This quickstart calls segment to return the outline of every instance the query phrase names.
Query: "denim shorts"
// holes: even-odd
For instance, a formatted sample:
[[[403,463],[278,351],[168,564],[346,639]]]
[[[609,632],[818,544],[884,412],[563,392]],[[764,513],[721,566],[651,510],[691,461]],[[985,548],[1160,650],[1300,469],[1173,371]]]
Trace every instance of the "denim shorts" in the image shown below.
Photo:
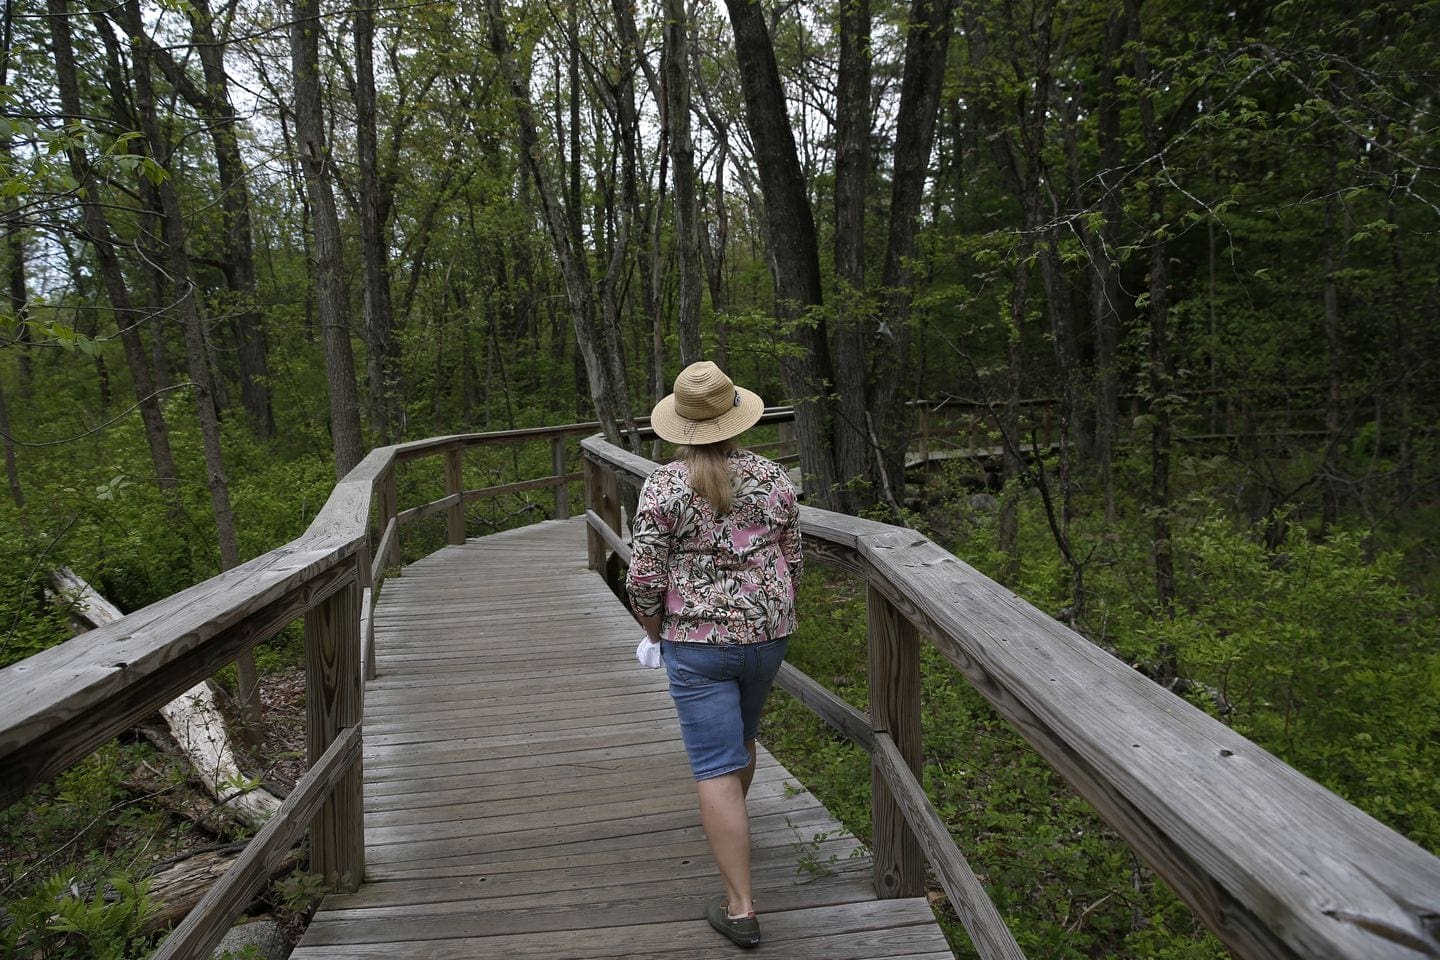
[[[762,707],[788,647],[788,637],[755,644],[661,643],[661,652],[667,673],[670,693],[677,709],[683,739],[695,780],[706,780],[745,768],[751,760],[744,744],[756,738]]]

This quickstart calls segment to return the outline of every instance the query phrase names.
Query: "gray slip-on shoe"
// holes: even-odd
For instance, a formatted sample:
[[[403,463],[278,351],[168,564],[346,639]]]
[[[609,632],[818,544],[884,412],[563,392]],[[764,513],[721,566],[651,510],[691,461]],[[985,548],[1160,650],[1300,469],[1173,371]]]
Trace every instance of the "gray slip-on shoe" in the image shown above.
[[[726,898],[722,896],[710,901],[707,910],[707,920],[712,927],[739,946],[748,948],[758,945],[761,939],[758,920],[753,913],[747,917],[735,919],[728,916],[728,904]]]

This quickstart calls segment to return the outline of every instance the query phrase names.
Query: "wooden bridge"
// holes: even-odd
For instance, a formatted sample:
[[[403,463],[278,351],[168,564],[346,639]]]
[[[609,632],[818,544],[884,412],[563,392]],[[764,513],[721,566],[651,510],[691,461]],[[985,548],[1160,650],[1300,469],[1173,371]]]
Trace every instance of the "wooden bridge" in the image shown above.
[[[632,663],[638,630],[610,589],[626,556],[621,487],[636,484],[656,465],[595,438],[596,424],[431,439],[377,450],[348,474],[303,536],[246,564],[0,672],[0,803],[11,802],[298,617],[306,624],[310,770],[235,865],[163,944],[155,957],[205,957],[292,845],[309,830],[310,867],[335,887],[308,930],[297,957],[721,957],[735,952],[698,918],[716,882],[661,677]],[[983,959],[1022,955],[920,785],[920,642],[931,642],[1241,958],[1440,958],[1440,861],[991,582],[913,531],[803,507],[807,557],[861,577],[869,592],[870,706],[861,713],[787,665],[780,684],[873,756],[873,835],[866,851],[766,754],[750,799],[766,954],[791,958],[948,957],[923,898],[927,860]],[[532,495],[551,490],[553,520],[469,541],[466,504]],[[444,546],[424,547],[426,517],[444,515]],[[570,519],[571,486],[584,479],[585,519]],[[583,435],[584,474],[570,472],[573,443]],[[837,866],[816,874],[802,868],[834,852]],[[543,467],[532,480],[498,475],[506,470]],[[400,568],[403,528],[414,562]]]
[[[723,957],[736,951],[703,921],[705,902],[722,888],[699,826],[695,791],[662,672],[643,670],[633,657],[640,631],[624,606],[587,567],[583,520],[547,522],[444,548],[391,581],[376,612],[376,676],[365,693],[365,882],[355,894],[327,897],[294,955],[295,960],[341,957]],[[876,900],[865,850],[763,749],[750,797],[755,873],[768,949],[792,958],[883,957],[948,958],[952,956],[924,898]],[[831,867],[805,869],[833,853],[840,859]]]

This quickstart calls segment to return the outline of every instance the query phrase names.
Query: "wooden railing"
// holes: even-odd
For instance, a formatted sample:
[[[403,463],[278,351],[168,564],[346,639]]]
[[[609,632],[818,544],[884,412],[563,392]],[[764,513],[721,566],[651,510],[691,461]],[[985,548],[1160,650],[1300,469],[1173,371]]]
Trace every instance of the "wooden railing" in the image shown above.
[[[1258,390],[1220,389],[1194,389],[1173,395],[1174,442],[1182,444],[1271,441],[1288,442],[1298,438],[1316,438],[1328,436],[1323,385],[1281,386]],[[1002,450],[1001,423],[1005,410],[1005,401],[946,396],[912,402],[911,463],[957,455],[975,458],[998,457]],[[1013,440],[1019,450],[1054,450],[1059,444],[1060,399],[1052,397],[1034,397],[1018,400]],[[1150,404],[1145,396],[1128,392],[1118,399],[1119,432],[1122,438],[1148,437],[1148,427],[1136,430]],[[1346,422],[1360,423],[1373,414],[1372,401],[1351,401],[1345,407]],[[1072,430],[1071,444],[1077,440]]]
[[[443,437],[376,449],[340,481],[308,529],[298,539],[213,578],[0,671],[0,806],[8,805],[256,645],[277,634],[298,617],[304,619],[309,770],[240,857],[158,949],[155,958],[205,958],[307,828],[310,832],[310,869],[336,888],[354,890],[365,872],[361,784],[363,676],[373,677],[373,611],[386,571],[399,565],[402,527],[443,511],[448,542],[464,542],[466,502],[505,494],[550,489],[554,497],[553,517],[569,517],[569,485],[581,479],[568,446],[600,429],[596,422],[538,429]],[[549,443],[550,475],[479,489],[464,489],[463,453],[474,448]],[[402,465],[433,458],[443,461],[444,497],[403,511],[399,508],[397,474]]]
[[[918,782],[920,750],[918,628],[1188,902],[1239,957],[1440,957],[1440,862],[1184,702],[1170,695],[909,530],[803,507],[802,524],[809,556],[865,578],[870,602],[871,705],[864,715],[787,665],[781,684],[874,755],[876,888],[890,897],[920,892],[923,850],[986,958],[1020,955]],[[373,610],[387,571],[399,565],[402,528],[444,512],[447,542],[463,542],[467,502],[539,489],[553,492],[555,517],[569,516],[569,443],[599,429],[592,423],[440,438],[376,449],[341,481],[305,533],[284,546],[0,672],[0,804],[6,806],[293,621],[304,618],[310,769],[242,856],[162,945],[157,958],[205,957],[266,880],[271,865],[310,829],[310,868],[336,887],[353,890],[365,871],[360,779],[364,676],[373,674]],[[638,483],[656,464],[591,437],[583,441],[590,566],[600,570],[624,557],[621,482]],[[528,443],[550,444],[550,475],[476,489],[464,488],[466,450]],[[443,464],[444,496],[401,510],[400,466],[433,459]],[[776,409],[764,421],[784,423],[790,412]]]
[[[874,883],[882,897],[922,894],[924,853],[983,958],[1020,958],[1019,949],[921,786],[920,638],[932,644],[1182,898],[1237,958],[1379,960],[1440,957],[1440,860],[988,579],[914,531],[802,506],[801,523],[807,557],[860,576],[868,587],[870,711],[862,713],[787,664],[778,683],[872,755]],[[602,571],[628,559],[620,510],[622,482],[637,485],[658,465],[592,437],[584,441],[590,567]]]

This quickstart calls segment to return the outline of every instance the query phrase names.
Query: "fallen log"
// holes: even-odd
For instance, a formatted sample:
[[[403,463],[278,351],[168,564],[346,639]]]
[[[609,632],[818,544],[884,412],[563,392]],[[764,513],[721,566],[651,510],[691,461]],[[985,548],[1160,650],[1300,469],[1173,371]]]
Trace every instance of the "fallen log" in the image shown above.
[[[245,847],[244,841],[200,851],[159,864],[148,874],[149,898],[159,907],[146,924],[144,932],[148,934],[171,928],[183,920],[215,882],[228,870]],[[299,849],[292,849],[270,872],[271,881],[292,871],[301,863]]]
[[[198,779],[223,808],[248,826],[260,827],[279,809],[281,801],[253,779],[244,775],[234,755],[227,725],[217,705],[214,690],[208,681],[201,681],[161,708],[160,712],[177,744],[190,763]],[[51,579],[55,594],[64,599],[72,619],[83,632],[119,619],[124,614],[66,566],[53,573]]]

